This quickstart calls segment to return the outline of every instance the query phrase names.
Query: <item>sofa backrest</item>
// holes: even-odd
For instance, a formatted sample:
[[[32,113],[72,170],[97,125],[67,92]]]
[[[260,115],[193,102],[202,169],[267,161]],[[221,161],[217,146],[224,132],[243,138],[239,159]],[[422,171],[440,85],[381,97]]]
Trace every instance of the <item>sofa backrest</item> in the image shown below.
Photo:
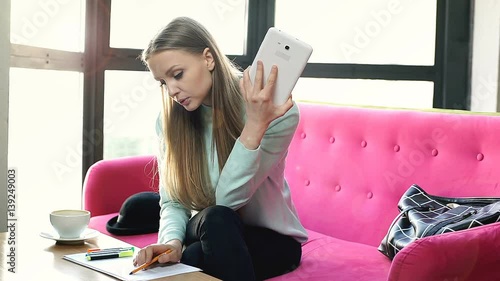
[[[285,174],[292,191],[292,197],[302,222],[309,229],[343,239],[376,246],[380,243],[393,219],[398,213],[397,204],[402,194],[414,183],[419,185],[430,194],[445,196],[500,196],[500,117],[446,112],[432,112],[409,110],[363,108],[322,104],[299,103],[300,122],[290,147],[287,160]]]

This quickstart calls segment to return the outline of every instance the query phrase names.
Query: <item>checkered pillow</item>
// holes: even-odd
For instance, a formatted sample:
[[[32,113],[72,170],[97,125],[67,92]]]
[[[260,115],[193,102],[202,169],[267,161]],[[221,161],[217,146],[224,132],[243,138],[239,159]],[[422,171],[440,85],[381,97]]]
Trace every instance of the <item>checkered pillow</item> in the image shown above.
[[[382,241],[378,249],[382,253],[391,259],[408,244],[420,238],[433,235],[462,230],[482,225],[500,221],[500,198],[454,198],[434,196],[428,194],[418,185],[414,184],[407,190],[398,203],[398,207],[400,212],[391,225],[387,234]]]

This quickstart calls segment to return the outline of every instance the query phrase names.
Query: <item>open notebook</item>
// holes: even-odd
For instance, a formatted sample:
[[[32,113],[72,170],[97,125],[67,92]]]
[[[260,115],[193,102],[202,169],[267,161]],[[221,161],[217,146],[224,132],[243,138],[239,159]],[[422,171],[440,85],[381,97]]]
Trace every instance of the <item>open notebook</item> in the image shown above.
[[[88,261],[85,256],[85,252],[76,254],[65,255],[63,259],[67,260],[92,269],[122,280],[150,280],[170,276],[191,272],[200,271],[200,269],[180,263],[170,264],[160,264],[156,263],[147,268],[147,270],[142,270],[132,275],[128,274],[135,268],[132,263],[133,257],[126,257],[107,259]]]

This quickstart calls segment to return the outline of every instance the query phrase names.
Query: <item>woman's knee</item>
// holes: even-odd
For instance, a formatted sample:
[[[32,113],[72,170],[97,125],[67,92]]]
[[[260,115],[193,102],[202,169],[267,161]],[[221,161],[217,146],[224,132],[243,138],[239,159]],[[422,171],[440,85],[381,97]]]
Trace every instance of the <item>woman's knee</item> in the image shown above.
[[[201,267],[203,263],[203,258],[204,252],[203,254],[202,246],[200,241],[197,241],[193,243],[192,242],[189,246],[188,244],[182,254],[181,262],[185,264],[197,267]]]
[[[212,226],[222,227],[235,224],[241,228],[242,224],[241,220],[237,212],[227,207],[219,205],[214,205],[216,206],[211,206],[201,211],[203,218],[204,224]]]

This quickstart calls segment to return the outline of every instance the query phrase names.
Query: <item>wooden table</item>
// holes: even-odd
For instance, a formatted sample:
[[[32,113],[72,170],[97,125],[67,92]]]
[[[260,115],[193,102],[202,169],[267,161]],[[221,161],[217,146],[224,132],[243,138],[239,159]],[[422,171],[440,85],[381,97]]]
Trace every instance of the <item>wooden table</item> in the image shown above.
[[[79,280],[85,281],[92,280],[116,280],[115,278],[68,261],[62,259],[63,255],[84,252],[90,248],[100,248],[125,246],[125,243],[106,235],[102,234],[93,239],[87,240],[84,244],[76,245],[65,245],[57,243],[53,240],[42,238],[37,231],[28,229],[28,226],[21,224],[21,228],[17,230],[16,238],[16,248],[15,267],[16,273],[9,272],[9,261],[10,247],[9,243],[10,233],[0,233],[0,280],[10,281],[13,280]],[[175,281],[212,281],[219,280],[201,272],[195,272],[158,279],[156,280]]]

